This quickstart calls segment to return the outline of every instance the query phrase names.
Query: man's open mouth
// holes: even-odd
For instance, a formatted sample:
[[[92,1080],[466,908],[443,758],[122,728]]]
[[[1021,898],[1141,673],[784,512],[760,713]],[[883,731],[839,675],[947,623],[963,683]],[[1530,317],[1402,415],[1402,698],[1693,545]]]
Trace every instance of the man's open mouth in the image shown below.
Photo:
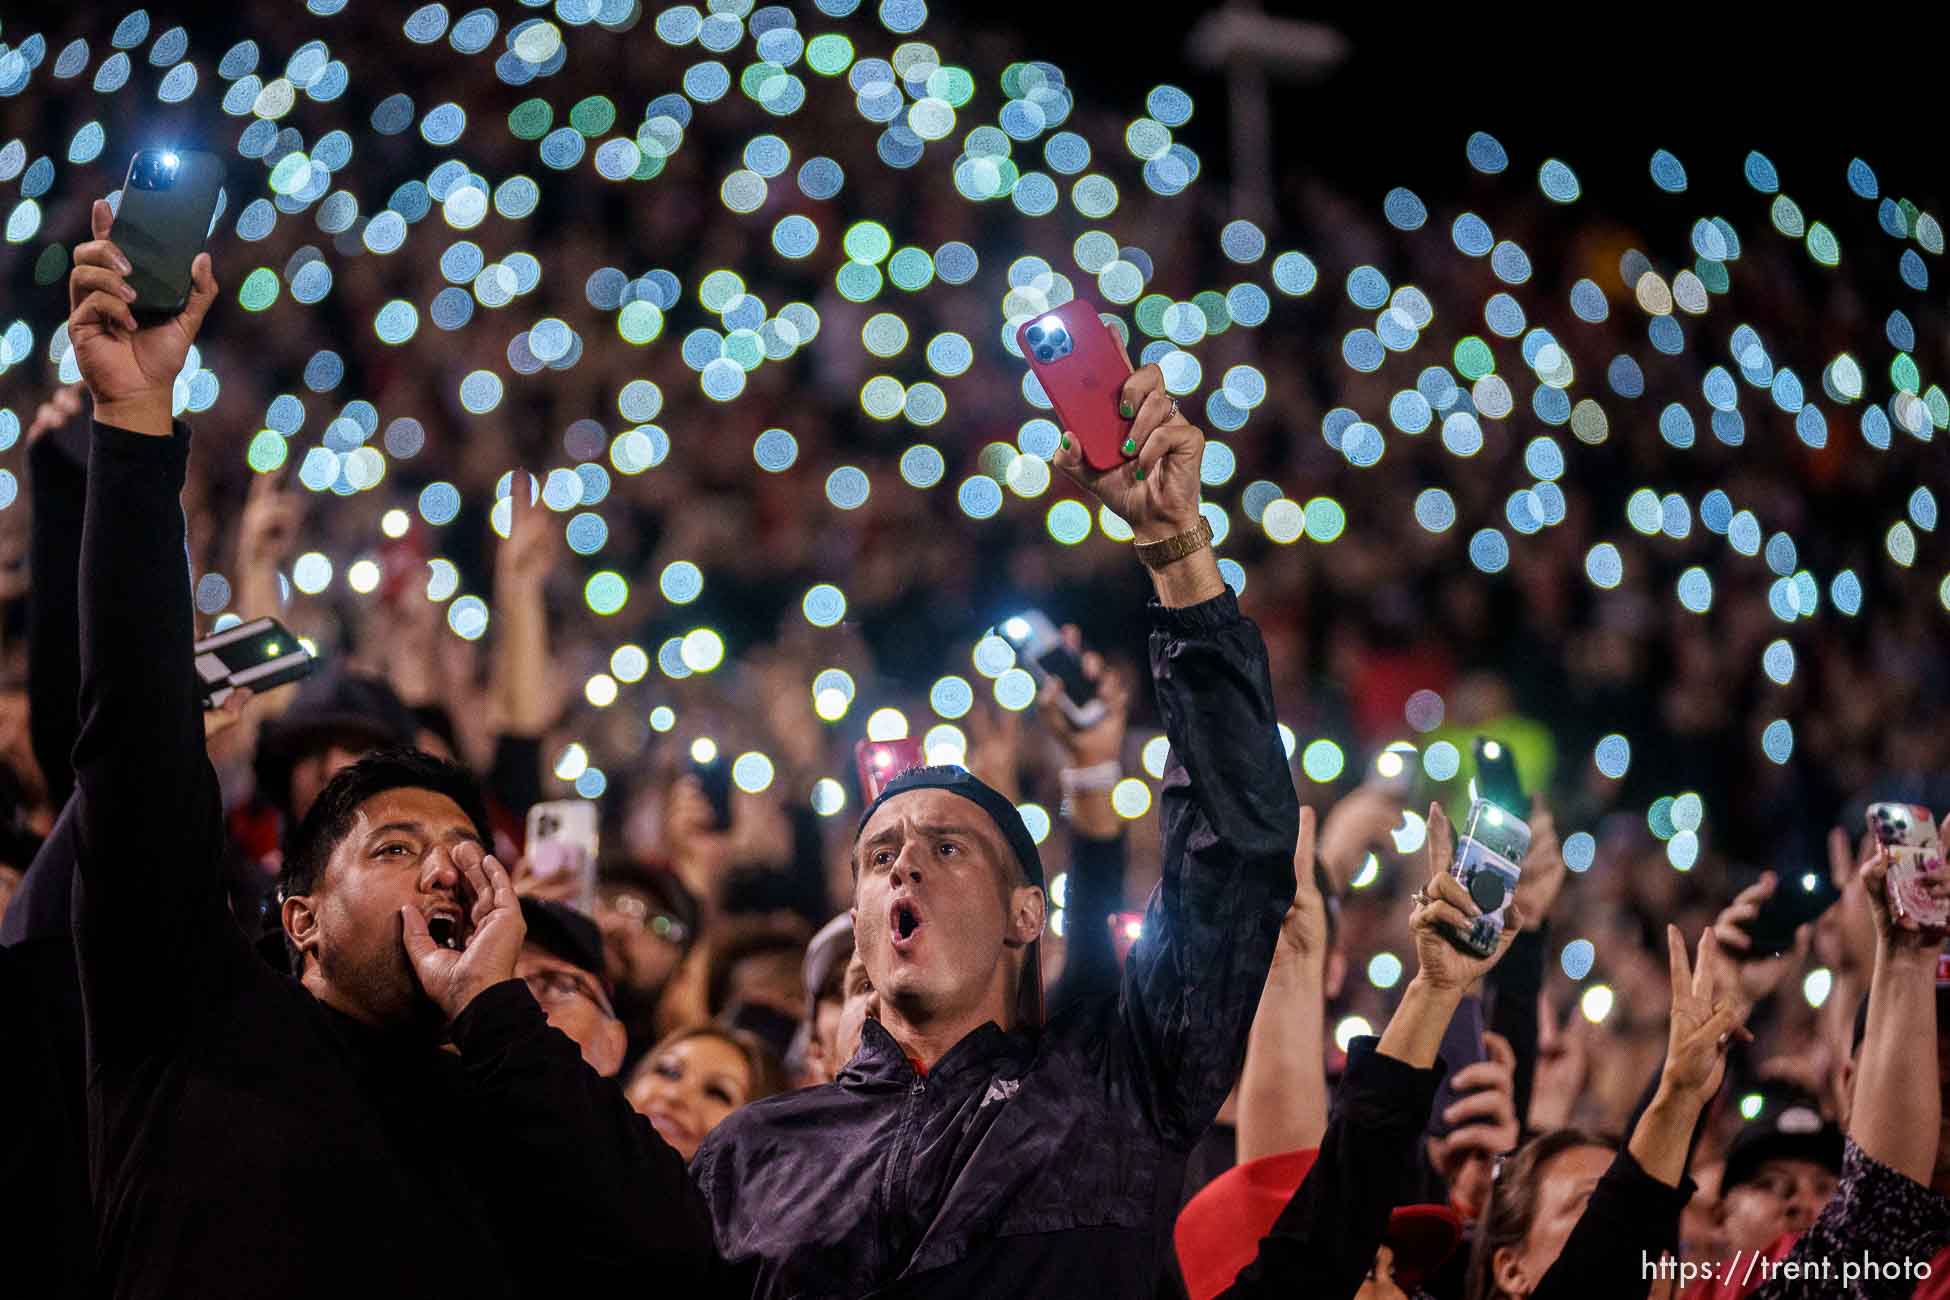
[[[889,935],[897,951],[906,951],[926,922],[917,904],[908,899],[898,899],[891,905],[889,919]]]
[[[458,952],[464,948],[466,939],[463,928],[461,913],[456,909],[440,907],[428,914],[426,922],[429,934],[437,946]]]

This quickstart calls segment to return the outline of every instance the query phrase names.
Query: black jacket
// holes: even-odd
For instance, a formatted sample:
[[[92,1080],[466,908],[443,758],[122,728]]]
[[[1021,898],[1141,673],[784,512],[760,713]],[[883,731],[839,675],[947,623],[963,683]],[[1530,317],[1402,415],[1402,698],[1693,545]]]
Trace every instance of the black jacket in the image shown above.
[[[29,868],[0,926],[0,1054],[8,1099],[0,1114],[34,1117],[32,1122],[8,1124],[0,1135],[0,1188],[32,1188],[8,1223],[9,1284],[25,1295],[60,1297],[87,1294],[93,1215],[88,1196],[83,1094],[82,1008],[68,923],[76,842],[73,812],[63,806],[61,818]],[[71,755],[77,729],[78,657],[77,568],[86,491],[87,428],[78,421],[30,444],[26,455],[31,476],[29,672],[31,740],[53,806],[66,805],[74,786]]]
[[[383,1034],[330,1009],[256,957],[226,910],[220,874],[224,830],[214,772],[206,759],[192,650],[191,605],[180,504],[188,437],[153,438],[96,427],[81,563],[81,735],[75,751],[79,856],[73,928],[86,1019],[88,1128],[100,1277],[115,1296],[330,1297],[419,1294],[477,1297],[612,1294],[654,1278],[683,1295],[710,1255],[709,1227],[676,1155],[546,1020],[524,984],[513,979],[481,993],[452,1024],[453,1054],[422,1038]]]
[[[1005,1032],[991,1023],[968,1035],[919,1077],[880,1024],[867,1022],[860,1052],[835,1083],[769,1099],[735,1113],[714,1131],[691,1165],[709,1207],[734,1290],[759,1297],[1007,1297],[1152,1296],[1170,1248],[1170,1227],[1180,1203],[1183,1160],[1232,1088],[1292,885],[1299,808],[1276,726],[1264,645],[1229,593],[1189,609],[1152,608],[1151,664],[1172,753],[1161,796],[1164,871],[1116,994],[1073,1001],[1038,1032]]]
[[[1410,1202],[1414,1181],[1414,1154],[1445,1068],[1441,1061],[1423,1070],[1378,1052],[1378,1039],[1363,1036],[1351,1042],[1348,1061],[1315,1162],[1261,1244],[1255,1258],[1217,1300],[1285,1300],[1302,1295],[1328,1300],[1354,1296],[1371,1269],[1395,1207]]]

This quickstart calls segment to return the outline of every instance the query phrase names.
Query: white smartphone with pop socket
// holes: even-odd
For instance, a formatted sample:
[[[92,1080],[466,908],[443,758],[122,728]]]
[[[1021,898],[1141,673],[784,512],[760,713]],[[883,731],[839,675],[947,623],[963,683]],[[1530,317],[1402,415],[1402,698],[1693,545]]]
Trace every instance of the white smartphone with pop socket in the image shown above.
[[[550,885],[550,894],[587,915],[594,915],[596,903],[596,880],[599,843],[599,824],[597,804],[584,800],[563,800],[538,803],[529,809],[526,821],[526,846],[530,869],[536,880]]]
[[[996,630],[997,634],[1015,649],[1019,663],[1034,677],[1039,689],[1052,677],[1061,683],[1060,706],[1073,726],[1084,730],[1105,718],[1107,706],[1097,694],[1095,685],[1085,676],[1080,658],[1067,644],[1051,621],[1039,611],[1029,610],[1004,620]]]

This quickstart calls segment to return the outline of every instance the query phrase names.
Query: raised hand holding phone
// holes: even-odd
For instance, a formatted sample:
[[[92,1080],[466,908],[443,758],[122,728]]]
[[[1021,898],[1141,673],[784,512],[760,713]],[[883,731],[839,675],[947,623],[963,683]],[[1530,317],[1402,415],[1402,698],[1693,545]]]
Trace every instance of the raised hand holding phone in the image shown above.
[[[1720,951],[1734,967],[1731,984],[1737,999],[1749,1011],[1774,993],[1804,960],[1812,937],[1812,923],[1804,923],[1795,930],[1792,945],[1779,953],[1767,954],[1756,953],[1750,927],[1779,886],[1776,874],[1767,870],[1757,882],[1740,891],[1714,922],[1711,930]]]
[[[110,236],[116,218],[106,201],[97,200],[90,213],[93,239],[76,247],[70,280],[69,337],[81,375],[95,402],[95,418],[99,422],[145,435],[165,437],[172,433],[172,386],[219,290],[208,253],[198,253],[191,264],[191,288],[186,305],[174,316],[146,327],[138,323],[133,307],[138,295],[127,279],[135,268]]]
[[[1416,907],[1410,918],[1419,964],[1416,980],[1427,979],[1436,986],[1460,994],[1496,964],[1526,922],[1522,908],[1513,898],[1504,903],[1503,923],[1487,953],[1462,948],[1452,936],[1471,934],[1486,911],[1451,870],[1453,856],[1450,821],[1438,802],[1431,805],[1428,818],[1427,856],[1430,881],[1415,897]]]
[[[1217,597],[1226,590],[1211,549],[1200,509],[1200,474],[1205,444],[1204,434],[1187,420],[1165,388],[1162,372],[1154,363],[1133,372],[1123,385],[1121,410],[1133,412],[1125,451],[1132,459],[1110,470],[1097,470],[1087,464],[1077,439],[1066,433],[1051,461],[1130,526],[1139,547],[1165,542],[1184,549],[1178,556],[1146,557],[1160,601],[1169,607],[1183,607]]]

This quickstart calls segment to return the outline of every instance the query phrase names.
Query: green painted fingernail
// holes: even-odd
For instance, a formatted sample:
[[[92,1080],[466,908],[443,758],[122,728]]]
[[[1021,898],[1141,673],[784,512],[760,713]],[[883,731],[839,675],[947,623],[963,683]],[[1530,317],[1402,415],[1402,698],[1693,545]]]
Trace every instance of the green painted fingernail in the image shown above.
[[[1070,446],[1070,437],[1066,434],[1061,435],[1061,444],[1062,448],[1067,450]]]
[[[1135,415],[1135,411],[1131,404],[1126,400],[1121,400],[1119,407],[1120,416],[1125,419],[1133,419]]]
[[[1142,469],[1135,470],[1134,476],[1137,481],[1143,481],[1146,476],[1146,471]]]
[[[1127,456],[1135,455],[1136,451],[1135,439],[1127,438],[1122,446],[1122,452]]]

